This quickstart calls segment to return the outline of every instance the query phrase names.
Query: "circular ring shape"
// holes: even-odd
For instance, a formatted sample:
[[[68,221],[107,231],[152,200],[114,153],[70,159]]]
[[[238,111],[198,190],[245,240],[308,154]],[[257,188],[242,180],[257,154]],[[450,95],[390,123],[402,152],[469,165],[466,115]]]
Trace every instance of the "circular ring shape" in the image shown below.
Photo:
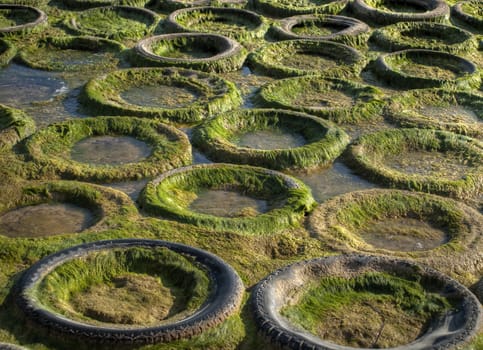
[[[281,78],[311,74],[323,74],[324,76],[339,77],[351,77],[359,74],[365,63],[364,57],[355,49],[345,45],[329,41],[305,40],[289,40],[285,41],[271,43],[253,53],[248,56],[248,62],[254,69],[273,77]]]
[[[462,277],[470,273],[478,275],[483,267],[483,216],[473,209],[460,202],[438,196],[397,190],[376,189],[370,190],[351,192],[331,199],[318,206],[310,216],[308,224],[309,231],[334,250],[346,253],[355,252],[398,256],[417,260],[446,273]],[[416,219],[420,226],[413,226]],[[413,232],[417,228],[419,236]],[[447,260],[451,255],[451,263]],[[426,223],[430,228],[424,227]],[[422,235],[426,232],[427,236]]]
[[[91,118],[77,119],[61,123],[53,124],[35,133],[26,144],[27,151],[36,163],[49,167],[62,178],[102,182],[110,182],[126,180],[135,180],[146,177],[153,176],[173,168],[191,163],[191,146],[187,137],[182,131],[157,121],[130,117],[97,117]],[[66,154],[74,144],[88,137],[105,135],[130,136],[146,143],[152,147],[151,154],[147,157],[135,163],[128,163],[117,165],[95,165],[75,161]]]
[[[406,0],[401,3],[393,0],[355,0],[349,3],[350,9],[354,16],[370,24],[384,25],[393,24],[399,22],[426,21],[443,22],[449,18],[450,9],[444,0]],[[405,7],[412,7],[419,12],[410,11],[409,9],[398,12],[397,5]],[[395,10],[391,8],[393,6]]]
[[[282,173],[262,168],[229,164],[218,163],[212,164],[194,165],[169,171],[147,184],[139,200],[141,207],[150,213],[170,218],[182,222],[208,228],[215,231],[227,231],[257,235],[274,233],[289,227],[297,226],[303,219],[305,214],[311,210],[315,203],[309,188],[297,180]],[[258,215],[252,216],[224,217],[206,214],[191,210],[189,206],[192,199],[189,193],[197,196],[198,191],[224,189],[246,194],[253,198],[260,199],[275,200],[274,208]]]
[[[223,322],[229,316],[238,310],[243,296],[243,284],[235,271],[220,258],[208,252],[185,245],[158,240],[128,239],[122,239],[87,243],[60,251],[42,259],[25,272],[18,284],[18,293],[17,304],[30,319],[54,332],[84,340],[105,343],[117,344],[122,343],[129,344],[164,343],[196,335]],[[144,248],[149,249],[166,248],[176,253],[192,257],[197,264],[207,271],[213,289],[205,303],[193,314],[177,322],[169,324],[151,327],[125,328],[96,326],[71,320],[52,312],[39,303],[38,299],[32,296],[34,290],[52,270],[75,258],[86,256],[90,253],[115,248]]]
[[[27,350],[27,348],[19,346],[14,344],[4,343],[0,343],[0,349],[5,350]]]
[[[0,39],[0,67],[7,66],[10,62],[15,56],[17,52],[17,50],[15,46],[11,43],[2,39]]]
[[[396,95],[390,98],[385,110],[385,115],[390,121],[407,128],[413,127],[443,130],[449,131],[478,138],[483,136],[483,130],[482,126],[483,118],[483,98],[479,95],[461,91],[451,91],[443,89],[416,89]]]
[[[147,9],[128,6],[108,6],[104,7],[96,7],[80,12],[72,18],[66,20],[65,25],[70,29],[80,35],[89,35],[101,37],[114,40],[138,40],[154,31],[159,19],[158,15],[154,12]],[[117,19],[112,18],[117,17]]]
[[[471,33],[465,30],[452,26],[437,23],[425,22],[403,22],[381,28],[374,31],[370,39],[372,41],[379,46],[390,51],[396,51],[408,49],[427,49],[447,52],[453,54],[460,54],[470,53],[476,51],[478,47],[477,41]]]
[[[192,142],[212,160],[240,164],[245,164],[264,167],[277,170],[314,167],[331,164],[343,151],[350,141],[349,136],[344,131],[321,119],[306,114],[281,110],[267,109],[245,109],[221,114],[206,121],[193,131]],[[279,149],[257,149],[239,146],[230,141],[237,135],[249,132],[272,129],[285,130],[304,136],[305,144],[298,147]]]
[[[459,56],[439,51],[416,49],[409,49],[386,54],[379,56],[372,66],[374,73],[381,79],[390,85],[399,88],[406,88],[413,89],[441,87],[470,89],[479,87],[481,80],[478,70],[475,64],[468,60]]]
[[[87,36],[80,36],[78,37],[48,37],[34,45],[23,49],[19,52],[18,59],[24,64],[32,68],[52,71],[101,70],[116,68],[120,61],[114,55],[124,50],[124,46],[115,41]],[[78,54],[84,53],[87,53],[79,59]]]
[[[349,1],[347,0],[326,0],[322,1],[314,0],[304,0],[295,2],[291,0],[253,0],[253,7],[257,10],[271,17],[280,17],[282,18],[292,16],[307,14],[336,14],[342,11],[346,6]]]
[[[165,21],[165,25],[168,31],[175,32],[196,32],[220,34],[243,42],[255,38],[263,38],[268,28],[268,25],[261,16],[254,12],[242,9],[225,7],[191,7],[177,10],[171,13]]]
[[[121,5],[137,7],[144,7],[149,0],[64,0],[65,6],[66,4],[69,8],[78,9],[87,9],[95,7],[103,7],[115,5]]]
[[[366,45],[370,29],[368,25],[356,19],[344,16],[328,15],[301,15],[282,19],[271,27],[272,34],[281,40],[305,39],[310,40],[329,40],[339,42],[348,45],[357,46]]]
[[[452,18],[456,19],[462,22],[470,27],[475,29],[481,33],[483,32],[483,16],[480,1],[469,0],[465,1],[461,1],[454,5],[451,9],[451,14]]]
[[[203,7],[207,6],[218,7],[238,7],[242,8],[246,6],[249,0],[159,0],[159,8],[165,11],[171,12],[179,9],[197,7]]]
[[[293,303],[294,293],[299,292],[311,282],[330,277],[345,279],[355,278],[370,273],[380,273],[389,275],[409,283],[415,281],[424,289],[432,292],[437,285],[437,290],[443,295],[451,293],[451,297],[459,304],[458,310],[453,312],[447,312],[441,320],[436,320],[428,330],[411,343],[396,347],[386,348],[397,350],[435,350],[452,348],[467,341],[476,335],[481,317],[481,308],[477,299],[469,290],[459,283],[435,270],[428,267],[404,260],[380,257],[357,255],[342,255],[310,260],[296,263],[276,271],[257,284],[252,295],[253,306],[256,324],[265,337],[285,349],[342,350],[350,350],[355,348],[336,344],[313,335],[293,325],[280,315],[280,309],[289,303]],[[448,323],[452,324],[451,331],[446,328]],[[367,284],[362,290],[371,287]]]
[[[242,101],[240,94],[234,84],[213,74],[179,68],[137,68],[114,71],[91,80],[85,85],[80,97],[85,107],[95,114],[114,115],[129,115],[148,118],[155,118],[168,122],[191,123],[202,121],[205,117],[239,107]],[[121,96],[122,92],[134,88],[144,87],[162,87],[182,89],[194,97],[188,102],[173,106],[151,105],[144,106],[128,102]],[[175,94],[168,92],[168,97]]]
[[[316,76],[302,76],[277,80],[260,87],[256,99],[257,103],[265,107],[288,109],[308,113],[338,123],[357,123],[363,121],[381,119],[384,104],[382,92],[376,88],[346,80]]]
[[[9,149],[14,145],[34,132],[36,127],[34,120],[23,111],[0,104],[0,150]]]
[[[241,69],[247,55],[246,49],[234,40],[224,36],[215,34],[193,33],[176,33],[170,34],[160,35],[144,39],[135,46],[135,55],[131,60],[138,65],[161,66],[175,66],[199,70],[207,72],[229,72]]]
[[[0,16],[3,17],[2,12],[13,13],[17,12],[20,14],[24,13],[24,17],[28,18],[15,23],[9,26],[5,26],[0,27],[0,35],[7,33],[20,32],[27,31],[47,22],[47,16],[44,12],[37,8],[29,6],[13,4],[0,4]]]
[[[483,191],[483,146],[479,141],[460,135],[444,131],[424,129],[398,129],[378,132],[365,135],[349,147],[349,157],[348,161],[354,170],[380,183],[393,187],[451,196],[462,199],[477,198]],[[436,171],[425,167],[431,166],[431,159],[402,163],[397,161],[402,159],[401,155],[405,153],[414,153],[416,157],[420,151],[424,153],[419,155],[424,158],[425,152],[435,152],[435,157],[439,154],[452,154],[455,164],[449,174],[441,171],[435,162]],[[445,155],[445,160],[440,160],[442,166],[450,166],[449,159]],[[413,165],[417,167],[415,162],[424,167],[420,170],[411,170]],[[394,165],[385,165],[390,161]]]

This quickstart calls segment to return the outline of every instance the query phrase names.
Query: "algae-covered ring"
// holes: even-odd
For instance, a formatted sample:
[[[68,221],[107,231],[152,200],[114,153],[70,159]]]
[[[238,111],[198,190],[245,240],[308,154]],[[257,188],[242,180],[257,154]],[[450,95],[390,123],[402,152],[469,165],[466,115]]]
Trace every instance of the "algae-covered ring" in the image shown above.
[[[406,0],[402,3],[407,6],[411,5],[421,10],[420,12],[399,12],[378,8],[379,6],[393,3],[397,6],[397,1],[391,0],[355,0],[349,3],[351,12],[353,13],[355,17],[367,22],[382,25],[394,24],[398,22],[429,21],[442,22],[449,18],[450,9],[444,0]]]
[[[361,53],[353,48],[336,42],[319,40],[287,40],[285,41],[270,43],[258,50],[252,53],[248,57],[248,62],[254,69],[270,76],[280,78],[312,74],[322,74],[326,76],[337,77],[350,77],[359,74],[365,64],[365,60]]]
[[[477,50],[478,43],[470,32],[456,27],[438,23],[424,22],[404,22],[380,28],[374,31],[370,39],[379,46],[392,51],[396,51],[408,49],[426,49],[442,51],[454,54],[465,53],[470,53]]]
[[[173,11],[184,8],[199,7],[205,6],[209,6],[214,1],[208,0],[159,0],[159,7],[166,11]],[[215,2],[217,6],[236,7],[245,7],[249,0],[216,0]]]
[[[50,168],[57,174],[63,178],[102,182],[110,182],[126,180],[133,180],[156,175],[164,171],[191,163],[191,147],[187,136],[176,128],[166,125],[158,121],[129,117],[97,117],[91,118],[79,119],[50,125],[34,134],[28,141],[26,145],[28,152],[35,162]],[[151,147],[150,155],[136,162],[127,163],[116,165],[92,164],[75,161],[69,155],[70,149],[78,142],[84,139],[95,136],[126,136],[135,138]]]
[[[62,335],[67,335],[87,341],[113,344],[118,343],[131,344],[164,343],[184,338],[189,338],[213,327],[219,324],[232,314],[237,311],[240,305],[243,293],[243,284],[234,270],[220,258],[206,251],[180,244],[157,240],[131,239],[114,240],[91,242],[63,250],[41,259],[25,272],[18,284],[17,304],[28,318],[55,333]],[[96,326],[68,319],[51,311],[39,302],[38,298],[34,297],[34,292],[51,271],[76,258],[84,257],[92,253],[115,249],[133,249],[135,248],[156,249],[165,248],[175,253],[191,257],[200,268],[206,271],[212,289],[205,303],[191,315],[179,321],[163,325],[146,327],[131,327],[127,328]]]
[[[11,42],[0,39],[0,67],[2,67],[8,65],[11,60],[13,59],[17,52],[16,48]]]
[[[300,39],[317,40],[331,40],[343,43],[349,45],[359,45],[364,44],[369,35],[370,28],[367,24],[354,18],[334,15],[301,15],[282,19],[271,27],[271,33],[278,38],[284,40]],[[327,28],[327,33],[313,33],[308,32],[311,27],[321,28],[322,30]],[[307,27],[307,32],[302,33],[297,33],[295,29],[302,29]]]
[[[0,343],[0,349],[5,350],[28,350],[24,347],[13,344],[5,343]]]
[[[480,1],[469,0],[465,1],[461,1],[455,4],[451,9],[451,16],[457,19],[473,28],[477,29],[479,31],[483,31],[483,16],[481,13],[481,5]],[[465,6],[472,7],[476,10],[477,15],[469,13],[465,10]]]
[[[291,0],[253,0],[253,6],[256,10],[273,17],[286,17],[305,14],[312,14],[316,13],[321,14],[336,14],[342,11],[346,6],[349,0],[332,0],[316,1],[312,0],[295,2]]]
[[[156,36],[144,39],[137,44],[135,48],[136,55],[133,59],[136,64],[147,64],[151,66],[176,66],[200,70],[210,72],[227,72],[240,69],[246,57],[247,52],[241,45],[234,40],[224,36],[215,34],[195,33],[177,33]]]
[[[348,148],[348,164],[357,172],[375,181],[392,187],[445,195],[463,199],[477,198],[483,191],[483,146],[478,140],[449,132],[436,130],[422,129],[396,129],[373,133],[362,136]],[[415,158],[412,162],[405,160],[412,152]],[[409,155],[403,158],[404,153]],[[444,170],[449,167],[450,171]],[[442,156],[446,156],[443,161]]]
[[[449,131],[474,137],[479,137],[483,136],[483,96],[462,91],[454,91],[443,89],[415,89],[392,97],[389,99],[384,112],[386,118],[392,122],[404,127],[430,128]]]
[[[125,69],[111,72],[105,75],[92,79],[85,85],[80,97],[85,107],[95,114],[112,115],[130,115],[140,117],[161,119],[167,122],[192,123],[200,121],[206,117],[238,107],[241,103],[241,96],[234,84],[213,74],[187,69],[169,67],[171,68],[145,68]],[[123,98],[122,93],[131,89],[140,89],[144,87],[148,88],[159,87],[164,87],[169,91],[159,92],[156,104],[143,105],[131,101],[127,101]],[[178,103],[176,99],[188,95],[189,100]],[[168,104],[172,98],[176,104],[172,105]],[[170,92],[172,88],[176,90]],[[168,102],[164,103],[167,98]]]
[[[143,7],[147,2],[147,0],[64,0],[65,5],[74,9],[86,9],[96,7],[102,7],[114,5],[125,5],[137,7]]]
[[[430,327],[414,341],[396,348],[402,350],[426,350],[449,349],[465,343],[476,335],[481,318],[481,307],[475,296],[465,287],[456,281],[428,267],[404,260],[380,257],[357,255],[341,255],[310,260],[296,263],[275,271],[255,286],[252,296],[252,304],[256,324],[263,335],[269,340],[284,349],[343,350],[355,349],[352,347],[342,346],[315,336],[293,325],[280,314],[280,309],[289,303],[293,303],[293,295],[311,282],[330,277],[354,278],[370,272],[390,274],[397,278],[413,281],[421,281],[423,289],[432,290],[436,286],[443,296],[447,293],[459,303],[458,311],[447,313],[441,323],[434,321],[434,327]],[[447,330],[443,321],[452,324],[451,331]]]
[[[177,10],[171,13],[165,21],[165,25],[168,30],[172,32],[199,32],[220,34],[238,40],[249,40],[255,38],[263,38],[268,28],[267,23],[263,20],[261,16],[254,12],[238,8],[222,7],[193,7],[191,8],[185,8]]]
[[[23,111],[0,104],[0,149],[9,148],[33,133],[36,129],[34,120]]]
[[[392,86],[400,88],[423,88],[446,87],[453,88],[457,87],[465,89],[479,87],[481,79],[476,65],[470,61],[462,57],[448,53],[439,51],[418,49],[409,49],[386,54],[380,55],[372,66],[374,73],[381,79],[385,81]]]
[[[251,109],[234,111],[223,113],[206,121],[193,131],[192,142],[211,159],[230,163],[254,165],[278,170],[293,168],[304,168],[328,165],[341,154],[349,142],[349,137],[343,130],[321,119],[302,113],[270,109]],[[230,141],[233,137],[247,132],[272,129],[280,129],[298,133],[302,135],[306,143],[298,147],[268,150],[238,146]]]
[[[8,26],[0,26],[0,35],[2,34],[28,30],[47,22],[47,15],[41,10],[37,8],[29,6],[13,4],[0,4],[0,16],[3,11],[11,12],[14,16],[16,12],[20,15],[24,13],[28,14],[29,19],[14,25]]]
[[[308,113],[338,123],[357,123],[362,121],[382,119],[382,110],[384,105],[382,92],[376,88],[343,79],[329,78],[314,75],[282,79],[263,85],[256,96],[257,104],[266,107],[288,109]]]
[[[287,228],[299,225],[305,214],[310,211],[315,203],[309,188],[299,181],[285,174],[263,168],[229,164],[217,163],[191,166],[172,170],[163,174],[147,184],[139,200],[141,207],[149,213],[217,231],[226,231],[256,235],[275,233]],[[245,195],[254,199],[260,199],[270,203],[267,207],[267,211],[260,213],[242,212],[234,217],[230,217],[207,214],[190,208],[191,202],[204,190],[222,190],[231,191]]]

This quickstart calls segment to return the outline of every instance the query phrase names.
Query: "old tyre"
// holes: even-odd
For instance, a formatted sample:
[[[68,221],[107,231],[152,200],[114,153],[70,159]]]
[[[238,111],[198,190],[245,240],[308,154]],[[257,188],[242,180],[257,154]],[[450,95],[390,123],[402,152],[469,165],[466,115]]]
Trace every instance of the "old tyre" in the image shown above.
[[[0,67],[7,66],[10,62],[15,56],[17,52],[16,48],[13,44],[8,41],[1,39],[0,40]]]
[[[455,4],[451,9],[451,17],[457,20],[462,22],[466,25],[480,33],[483,33],[483,17],[481,9],[481,4],[479,1],[471,0],[461,1]]]
[[[22,32],[31,30],[47,22],[47,15],[41,10],[37,8],[29,6],[13,4],[0,4],[0,16],[3,17],[2,12],[11,13],[14,17],[18,12],[18,15],[22,17],[22,19],[19,24],[15,24],[3,26],[0,26],[0,36],[7,33]]]
[[[0,104],[0,150],[8,149],[34,132],[36,128],[34,120],[23,111]]]
[[[312,0],[295,3],[289,0],[253,0],[253,6],[256,10],[273,17],[286,17],[305,14],[336,14],[342,11],[348,3],[348,0],[313,1]]]

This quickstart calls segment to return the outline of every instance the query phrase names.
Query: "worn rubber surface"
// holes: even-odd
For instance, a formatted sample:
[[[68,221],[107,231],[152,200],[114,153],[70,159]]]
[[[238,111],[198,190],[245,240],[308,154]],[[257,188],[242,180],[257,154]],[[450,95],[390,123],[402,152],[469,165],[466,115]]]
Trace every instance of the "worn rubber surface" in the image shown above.
[[[24,11],[26,10],[35,13],[37,17],[34,21],[19,25],[7,27],[0,27],[0,36],[5,33],[9,33],[27,30],[47,22],[47,15],[41,10],[37,8],[29,6],[24,5],[10,4],[0,4],[0,10],[20,10]]]

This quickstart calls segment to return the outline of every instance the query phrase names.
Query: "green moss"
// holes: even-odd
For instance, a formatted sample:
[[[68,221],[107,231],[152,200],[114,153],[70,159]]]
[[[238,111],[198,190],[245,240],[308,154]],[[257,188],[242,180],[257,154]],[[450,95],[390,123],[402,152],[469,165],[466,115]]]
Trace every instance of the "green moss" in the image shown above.
[[[320,13],[325,14],[336,14],[342,11],[349,1],[345,0],[322,0],[318,1],[302,0],[253,0],[253,7],[257,10],[270,16],[281,17],[286,17],[304,14]]]
[[[150,0],[64,0],[63,2],[69,7],[77,9],[86,9],[94,7],[108,6],[115,5],[121,5],[139,7],[144,7]]]
[[[35,131],[35,123],[33,119],[21,110],[16,109],[0,104],[0,150],[5,150],[11,148],[15,144],[31,134]]]
[[[8,65],[15,55],[16,55],[17,51],[16,47],[11,43],[8,41],[1,39],[0,40],[0,67],[2,67]]]
[[[477,1],[466,1],[462,4],[462,8],[465,13],[469,15],[477,18],[481,20],[483,20],[483,10],[480,5]]]

